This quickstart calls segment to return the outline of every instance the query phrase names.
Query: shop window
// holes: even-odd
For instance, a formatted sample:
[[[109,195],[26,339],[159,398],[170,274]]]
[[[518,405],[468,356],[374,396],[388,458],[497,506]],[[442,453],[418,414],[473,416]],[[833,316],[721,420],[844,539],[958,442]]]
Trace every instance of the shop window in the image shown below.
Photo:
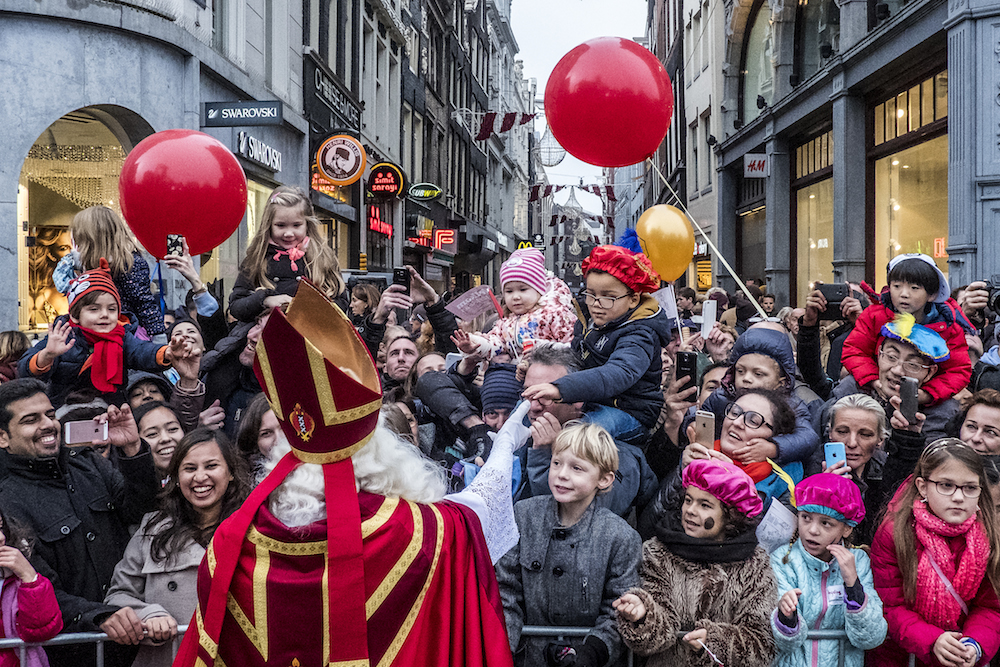
[[[948,243],[948,136],[942,135],[875,161],[875,286],[885,285],[887,262],[897,254],[918,252],[932,256],[938,266],[948,276],[948,258],[946,250]]]
[[[752,18],[752,24],[744,45],[744,60],[742,69],[743,121],[750,122],[759,116],[764,106],[769,105],[773,99],[776,55],[771,10],[767,0],[762,0]]]
[[[761,278],[765,276],[766,256],[766,210],[764,206],[760,207],[740,215],[739,219],[737,244],[738,264],[737,270],[740,276],[747,277]]]
[[[801,179],[833,166],[833,132],[828,132],[796,148],[795,153],[795,179]]]
[[[834,0],[800,0],[797,13],[796,39],[797,73],[800,81],[806,80],[818,71],[834,54],[839,52],[840,9]]]
[[[827,178],[813,184],[796,190],[797,264],[797,277],[796,292],[799,306],[803,305],[815,281],[821,281],[827,283],[834,281],[832,270],[834,244],[833,227],[833,178]]]
[[[28,151],[20,174],[17,201],[18,243],[18,324],[21,329],[44,330],[51,321],[68,311],[67,299],[54,286],[52,275],[58,261],[71,250],[69,224],[77,212],[92,206],[108,206],[120,214],[118,195],[119,175],[129,148],[153,130],[140,117],[120,107],[88,107],[68,114],[57,120],[44,131]],[[149,131],[132,138],[118,119],[128,115],[129,127],[144,127]],[[121,142],[130,140],[132,144],[126,145]]]

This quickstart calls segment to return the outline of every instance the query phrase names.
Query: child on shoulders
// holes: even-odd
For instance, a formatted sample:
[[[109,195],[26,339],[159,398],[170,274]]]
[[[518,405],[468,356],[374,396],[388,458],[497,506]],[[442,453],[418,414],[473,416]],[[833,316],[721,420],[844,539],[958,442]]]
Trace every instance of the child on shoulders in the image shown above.
[[[49,382],[48,394],[54,407],[60,407],[69,393],[76,390],[116,395],[112,400],[116,405],[126,402],[122,393],[129,370],[159,372],[171,366],[174,359],[186,358],[191,353],[191,343],[185,339],[177,339],[164,346],[138,339],[134,334],[135,326],[125,318],[121,318],[121,301],[106,261],[102,259],[99,268],[89,271],[70,283],[69,298],[69,315],[61,317],[49,326],[49,334],[23,355],[19,363],[19,376],[25,377],[33,376]]]
[[[641,550],[639,535],[620,517],[594,503],[596,495],[611,488],[618,465],[618,454],[614,441],[604,429],[594,424],[577,424],[564,427],[553,445],[549,476],[550,496],[537,496],[516,503],[514,508],[521,541],[496,564],[497,575],[512,651],[523,651],[524,667],[546,667],[548,655],[579,667],[599,667],[623,662],[621,642],[610,604],[639,581],[637,571]],[[550,638],[520,638],[523,625],[577,626],[594,627],[586,637],[557,644]],[[575,664],[569,657],[575,651]]]
[[[883,325],[893,321],[898,313],[910,313],[917,323],[932,329],[943,337],[950,351],[949,358],[939,365],[938,373],[919,389],[919,403],[923,405],[937,404],[951,397],[966,387],[971,377],[971,364],[965,332],[974,333],[974,329],[956,302],[951,298],[947,280],[932,258],[923,254],[911,253],[897,256],[889,262],[887,276],[888,287],[877,300],[859,315],[853,330],[844,342],[841,362],[852,374],[860,387],[873,384],[878,377],[877,349]]]
[[[851,479],[832,473],[820,473],[806,478],[795,487],[798,510],[796,536],[788,550],[778,549],[771,556],[771,563],[777,582],[780,599],[771,619],[777,654],[773,667],[834,667],[838,663],[839,642],[835,640],[809,640],[806,635],[809,630],[845,630],[847,639],[844,667],[863,667],[865,651],[880,645],[886,636],[887,625],[882,613],[882,603],[875,590],[869,557],[862,549],[847,548],[844,542],[865,515],[864,503],[857,485]]]
[[[525,390],[524,397],[529,400],[596,403],[600,409],[588,411],[587,419],[603,426],[617,439],[634,444],[641,444],[657,421],[663,401],[661,386],[662,365],[661,350],[670,342],[669,318],[650,293],[659,289],[660,280],[646,256],[615,245],[597,246],[582,264],[587,287],[584,293],[591,320],[575,345],[584,369],[560,378],[553,383],[531,386]]]

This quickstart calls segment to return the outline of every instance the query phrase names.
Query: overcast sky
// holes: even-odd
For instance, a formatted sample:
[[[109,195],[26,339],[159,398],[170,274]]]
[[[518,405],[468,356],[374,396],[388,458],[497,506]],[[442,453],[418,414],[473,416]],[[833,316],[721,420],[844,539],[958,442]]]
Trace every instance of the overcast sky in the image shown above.
[[[524,61],[524,77],[537,79],[537,98],[543,98],[547,78],[561,57],[577,45],[590,39],[602,36],[616,36],[634,39],[644,36],[647,11],[647,0],[512,0],[511,18],[512,26],[520,51],[516,58]],[[598,182],[600,168],[579,161],[568,155],[558,166],[546,168],[551,184],[578,184],[582,175],[585,184]],[[577,198],[585,209],[598,213],[601,209],[600,200],[595,196],[577,191]],[[564,203],[570,191],[563,191],[555,196],[557,203]],[[544,132],[544,120],[539,120],[535,126],[539,133]]]

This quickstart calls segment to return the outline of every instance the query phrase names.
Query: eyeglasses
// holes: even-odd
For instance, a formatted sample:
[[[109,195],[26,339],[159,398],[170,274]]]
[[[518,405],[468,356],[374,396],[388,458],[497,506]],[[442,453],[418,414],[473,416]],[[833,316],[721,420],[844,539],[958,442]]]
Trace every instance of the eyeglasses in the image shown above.
[[[961,489],[962,495],[966,498],[977,498],[981,493],[981,488],[978,484],[958,485],[951,482],[943,482],[927,479],[926,481],[934,484],[938,493],[943,496],[950,497],[954,494],[956,490]]]
[[[757,412],[744,409],[736,403],[731,403],[726,408],[725,415],[734,421],[743,416],[745,423],[752,428],[758,428],[765,426],[773,430],[773,426],[767,422],[761,414]]]
[[[903,361],[902,366],[905,371],[912,374],[919,374],[930,368],[930,365],[922,364],[912,361]],[[879,351],[879,355],[894,367],[902,361],[896,353],[888,352],[883,349]]]
[[[598,296],[589,291],[584,291],[583,295],[588,304],[596,305],[600,308],[605,309],[609,309],[613,308],[617,300],[631,296],[629,294],[618,296]]]

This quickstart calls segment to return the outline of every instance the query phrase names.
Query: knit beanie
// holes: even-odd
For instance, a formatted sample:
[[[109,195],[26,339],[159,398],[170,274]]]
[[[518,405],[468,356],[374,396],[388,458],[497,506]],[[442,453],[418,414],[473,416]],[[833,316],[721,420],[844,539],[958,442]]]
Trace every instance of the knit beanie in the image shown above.
[[[480,396],[483,412],[502,409],[513,410],[520,399],[524,386],[516,380],[516,371],[514,366],[509,364],[492,364],[485,372],[482,386],[480,390]]]
[[[121,309],[121,299],[117,288],[111,275],[107,261],[102,257],[98,268],[89,270],[70,282],[69,292],[67,296],[71,312],[75,302],[85,295],[94,292],[106,292],[111,294],[114,298],[120,312]]]
[[[501,288],[507,283],[513,281],[521,281],[533,288],[542,296],[547,292],[547,276],[544,264],[544,255],[540,250],[533,248],[524,248],[515,251],[506,262],[501,265],[500,274]]]

